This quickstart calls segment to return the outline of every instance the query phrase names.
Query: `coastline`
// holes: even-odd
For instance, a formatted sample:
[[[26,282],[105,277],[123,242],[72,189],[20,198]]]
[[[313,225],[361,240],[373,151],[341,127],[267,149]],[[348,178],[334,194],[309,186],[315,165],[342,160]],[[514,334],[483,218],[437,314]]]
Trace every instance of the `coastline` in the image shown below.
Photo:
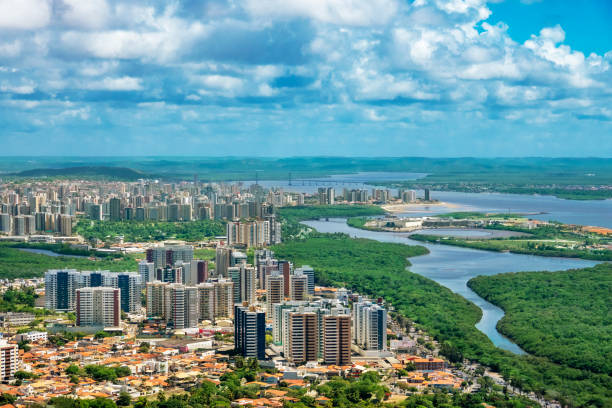
[[[419,212],[424,212],[429,210],[428,206],[429,207],[433,207],[453,209],[458,209],[463,207],[453,203],[444,202],[438,201],[440,202],[422,203],[411,203],[393,204],[389,204],[381,205],[381,208],[389,213],[394,214],[400,213]]]

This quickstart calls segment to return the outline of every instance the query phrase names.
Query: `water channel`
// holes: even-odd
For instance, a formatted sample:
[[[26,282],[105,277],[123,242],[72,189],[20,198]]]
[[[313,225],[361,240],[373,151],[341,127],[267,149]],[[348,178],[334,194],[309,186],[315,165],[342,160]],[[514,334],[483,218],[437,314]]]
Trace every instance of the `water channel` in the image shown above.
[[[422,275],[433,280],[466,298],[482,309],[483,315],[481,321],[475,326],[488,336],[496,346],[518,354],[524,354],[523,350],[496,330],[496,324],[504,315],[503,310],[486,301],[467,287],[467,281],[473,277],[480,275],[493,275],[506,272],[533,271],[541,270],[554,271],[593,266],[596,262],[584,260],[565,258],[555,258],[494,252],[434,244],[426,244],[409,239],[409,233],[380,232],[370,231],[353,228],[347,225],[345,219],[331,219],[327,221],[322,220],[314,221],[304,221],[305,224],[321,232],[333,233],[338,232],[345,233],[355,237],[372,239],[384,242],[390,242],[414,245],[422,245],[428,248],[431,253],[423,256],[411,258],[411,271]]]

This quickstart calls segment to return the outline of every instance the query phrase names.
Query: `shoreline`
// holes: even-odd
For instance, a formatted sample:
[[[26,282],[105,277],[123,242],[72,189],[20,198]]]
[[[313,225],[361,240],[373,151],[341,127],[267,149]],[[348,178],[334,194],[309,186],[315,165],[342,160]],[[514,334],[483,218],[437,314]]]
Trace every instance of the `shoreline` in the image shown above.
[[[427,206],[428,207],[439,207],[451,209],[456,209],[463,208],[462,206],[457,204],[438,201],[440,202],[422,203],[413,203],[391,204],[387,204],[381,205],[381,208],[389,213],[394,214],[400,213],[417,212],[423,212],[428,210]]]

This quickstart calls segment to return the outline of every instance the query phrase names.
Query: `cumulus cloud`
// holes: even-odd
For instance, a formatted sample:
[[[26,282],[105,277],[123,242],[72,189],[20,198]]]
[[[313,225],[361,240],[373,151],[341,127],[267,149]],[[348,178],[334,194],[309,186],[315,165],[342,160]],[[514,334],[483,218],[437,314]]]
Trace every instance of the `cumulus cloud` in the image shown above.
[[[246,8],[249,12],[258,17],[264,17],[273,16],[286,18],[307,17],[326,23],[360,26],[379,25],[388,22],[398,9],[398,3],[394,0],[246,0]]]
[[[244,129],[274,127],[281,133],[292,127],[308,141],[310,131],[330,138],[342,133],[313,126],[314,122],[351,133],[348,127],[363,124],[370,131],[394,131],[399,141],[408,132],[448,133],[438,123],[443,122],[453,129],[466,121],[496,127],[504,121],[535,126],[602,121],[610,122],[611,112],[597,107],[612,105],[612,53],[587,55],[567,45],[563,26],[546,27],[523,43],[513,40],[505,23],[491,24],[488,19],[491,13],[486,0],[270,0],[210,1],[44,0],[0,0],[0,105],[0,122],[20,132],[34,132],[38,123],[48,124],[44,117],[58,116],[67,127],[73,119],[82,127],[86,118],[109,126],[149,127],[193,134],[209,134],[213,130],[245,136]],[[243,128],[232,124],[244,119]]]
[[[38,29],[44,27],[50,22],[51,12],[51,4],[50,0],[0,0],[0,29],[29,30]]]

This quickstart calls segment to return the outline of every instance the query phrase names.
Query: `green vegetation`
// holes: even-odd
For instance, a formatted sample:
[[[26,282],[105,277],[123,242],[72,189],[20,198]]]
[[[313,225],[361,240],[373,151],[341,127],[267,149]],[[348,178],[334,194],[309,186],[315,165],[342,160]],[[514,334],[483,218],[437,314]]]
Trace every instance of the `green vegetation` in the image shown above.
[[[137,270],[137,262],[127,257],[94,259],[57,256],[57,257],[26,252],[21,250],[4,245],[0,245],[0,279],[30,278],[43,276],[45,271],[49,269],[74,268],[80,270],[107,270],[116,271]]]
[[[382,297],[394,307],[398,314],[411,319],[439,342],[445,354],[453,361],[460,361],[463,357],[480,362],[498,372],[514,386],[560,402],[570,407],[581,406],[605,407],[612,405],[612,377],[553,363],[546,358],[535,356],[521,356],[496,348],[488,338],[474,326],[481,318],[481,310],[470,302],[433,281],[404,269],[409,264],[405,257],[425,253],[426,249],[398,244],[391,244],[362,239],[352,239],[342,234],[313,234],[312,239],[288,242],[273,248],[278,257],[292,260],[297,266],[307,264],[314,267],[319,283],[347,287],[373,297]]]
[[[155,241],[160,241],[170,239],[177,239],[189,241],[198,241],[207,238],[225,234],[225,227],[223,221],[213,220],[199,220],[188,222],[166,222],[144,221],[94,221],[82,219],[77,224],[75,228],[75,233],[81,235],[87,240],[98,239],[102,241],[113,241],[118,236],[123,236],[125,240],[130,242]]]
[[[307,228],[299,224],[300,221],[323,218],[343,218],[372,215],[381,215],[386,213],[381,207],[372,205],[316,205],[314,206],[305,206],[287,207],[279,208],[277,212],[282,221],[282,232],[283,240],[288,240],[296,238],[301,238],[305,235],[303,233]]]
[[[139,171],[129,168],[124,167],[102,166],[80,166],[76,167],[56,168],[42,168],[25,170],[11,175],[26,178],[39,178],[43,177],[56,178],[68,178],[79,177],[91,179],[105,179],[128,180],[135,180],[147,177],[147,175]]]
[[[216,253],[215,249],[205,248],[198,248],[194,249],[194,259],[214,260],[215,258]]]
[[[501,252],[506,251],[519,254],[525,254],[552,257],[560,257],[577,258],[589,260],[606,261],[612,260],[612,251],[608,250],[597,250],[573,249],[559,246],[553,241],[544,241],[517,239],[502,239],[498,238],[477,240],[478,239],[465,239],[453,237],[442,237],[438,235],[412,234],[410,238],[418,241],[464,247],[485,250]]]
[[[34,314],[38,316],[47,314],[49,311],[35,307],[35,301],[38,297],[33,288],[27,287],[19,290],[13,289],[7,289],[2,295],[0,299],[0,312],[22,312]]]
[[[327,218],[340,218],[371,215],[382,215],[386,213],[381,207],[373,205],[316,205],[314,206],[306,206],[284,207],[278,209],[278,214],[289,221],[300,221],[312,219]]]
[[[610,297],[612,293],[612,264],[604,263],[591,268],[558,272],[527,272],[502,274],[491,276],[479,276],[469,281],[468,286],[485,299],[503,308],[506,314],[498,324],[499,331],[511,338],[529,353],[546,357],[560,364],[604,374],[612,374],[612,303]]]
[[[118,378],[124,377],[131,374],[130,368],[126,367],[114,366],[112,367],[96,365],[87,365],[82,369],[76,365],[72,364],[65,369],[66,374],[84,377],[85,376],[89,377],[99,382],[106,381],[114,381]]]

